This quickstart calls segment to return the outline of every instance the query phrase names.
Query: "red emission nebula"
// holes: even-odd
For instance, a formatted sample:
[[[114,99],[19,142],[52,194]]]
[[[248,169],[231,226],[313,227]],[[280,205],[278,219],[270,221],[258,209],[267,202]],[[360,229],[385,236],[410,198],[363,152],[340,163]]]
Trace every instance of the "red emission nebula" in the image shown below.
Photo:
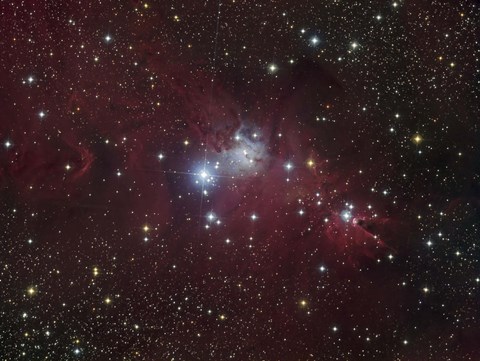
[[[473,360],[478,348],[473,341],[478,334],[474,300],[478,263],[473,255],[478,213],[478,159],[474,97],[466,79],[473,79],[472,21],[474,5],[446,7],[369,1],[363,7],[341,2],[241,1],[138,1],[72,2],[30,1],[1,4],[0,88],[1,294],[0,359],[17,360]],[[435,35],[416,25],[423,17],[466,49],[458,58]],[[424,47],[417,39],[423,36],[432,47]],[[432,342],[444,350],[432,352]]]

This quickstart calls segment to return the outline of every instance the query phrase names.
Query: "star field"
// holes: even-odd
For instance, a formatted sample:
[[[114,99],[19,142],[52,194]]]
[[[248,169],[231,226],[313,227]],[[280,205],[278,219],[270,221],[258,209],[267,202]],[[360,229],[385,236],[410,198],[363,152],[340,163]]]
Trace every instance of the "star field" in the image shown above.
[[[480,177],[478,5],[468,1],[293,1],[289,0],[109,1],[13,1],[0,3],[0,245],[0,360],[286,360],[480,360],[480,271],[478,242],[480,234]]]

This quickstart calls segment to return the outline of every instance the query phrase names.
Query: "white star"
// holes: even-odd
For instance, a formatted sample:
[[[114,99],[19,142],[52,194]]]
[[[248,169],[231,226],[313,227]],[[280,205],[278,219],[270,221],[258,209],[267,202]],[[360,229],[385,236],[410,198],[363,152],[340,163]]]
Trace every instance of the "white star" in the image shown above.
[[[216,218],[215,214],[212,212],[211,212],[207,215],[207,219],[211,222],[215,220]]]
[[[310,42],[312,46],[316,46],[320,41],[318,37],[316,36],[312,37],[312,39],[311,37]]]
[[[270,64],[268,67],[268,68],[271,73],[275,73],[278,69],[277,65],[273,64]]]
[[[341,213],[341,216],[343,220],[348,221],[351,219],[352,215],[349,211],[345,211]]]

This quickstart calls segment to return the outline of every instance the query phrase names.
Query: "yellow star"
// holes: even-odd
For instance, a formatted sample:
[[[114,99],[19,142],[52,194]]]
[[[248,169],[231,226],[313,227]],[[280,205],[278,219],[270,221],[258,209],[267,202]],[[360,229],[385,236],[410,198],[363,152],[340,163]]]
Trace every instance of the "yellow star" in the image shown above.
[[[28,295],[31,296],[35,295],[36,293],[36,289],[33,287],[29,287],[27,290]]]
[[[423,138],[420,134],[416,134],[412,137],[412,141],[417,145],[421,144],[423,142]]]

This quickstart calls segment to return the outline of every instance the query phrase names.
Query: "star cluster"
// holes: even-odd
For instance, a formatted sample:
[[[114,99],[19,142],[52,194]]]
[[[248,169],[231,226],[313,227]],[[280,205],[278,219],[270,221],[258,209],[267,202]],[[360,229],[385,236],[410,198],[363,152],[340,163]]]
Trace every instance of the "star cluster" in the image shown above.
[[[18,1],[1,4],[0,91],[0,298],[0,356],[8,360],[478,360],[480,269],[477,243],[480,235],[480,154],[478,80],[478,6],[470,1],[245,1],[109,1]]]

